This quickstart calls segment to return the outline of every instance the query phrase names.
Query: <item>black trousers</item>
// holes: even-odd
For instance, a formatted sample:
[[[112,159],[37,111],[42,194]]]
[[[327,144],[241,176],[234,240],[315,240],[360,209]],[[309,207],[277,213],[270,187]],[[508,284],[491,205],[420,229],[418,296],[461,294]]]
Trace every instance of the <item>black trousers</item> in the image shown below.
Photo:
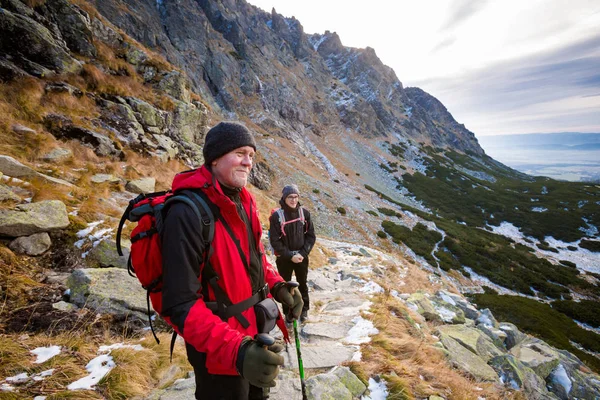
[[[296,279],[299,284],[299,288],[304,304],[303,311],[309,310],[309,295],[307,281],[309,259],[307,255],[301,263],[295,263],[290,260],[284,260],[280,258],[275,259],[278,271],[285,281],[290,281],[293,273],[295,273]],[[286,316],[289,311],[287,306],[283,304],[283,311]]]
[[[205,366],[206,360],[206,354],[197,351],[190,345],[186,343],[186,349],[189,362],[194,368],[196,388],[195,393],[195,398],[199,400],[261,400],[268,399],[268,395],[263,394],[263,389],[249,384],[249,382],[240,376],[218,375],[210,374]]]

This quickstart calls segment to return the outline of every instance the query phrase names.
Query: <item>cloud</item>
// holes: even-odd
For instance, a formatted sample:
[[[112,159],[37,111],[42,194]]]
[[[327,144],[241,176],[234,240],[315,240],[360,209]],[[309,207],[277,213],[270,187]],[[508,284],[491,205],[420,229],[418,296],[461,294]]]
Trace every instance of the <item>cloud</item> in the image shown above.
[[[442,40],[434,46],[434,47],[431,52],[434,53],[438,52],[453,45],[457,40],[456,36],[452,36]]]
[[[470,18],[480,10],[484,8],[488,0],[456,0],[450,6],[450,14],[447,19],[442,25],[440,29],[440,34],[454,29]]]
[[[600,126],[600,57],[600,37],[589,37],[553,50],[498,63],[481,69],[469,71],[458,76],[444,77],[416,82],[417,85],[440,99],[457,118],[477,134],[478,130],[484,133],[507,133],[507,129],[533,132],[556,131],[559,126],[563,130],[571,126],[588,131],[597,131]]]

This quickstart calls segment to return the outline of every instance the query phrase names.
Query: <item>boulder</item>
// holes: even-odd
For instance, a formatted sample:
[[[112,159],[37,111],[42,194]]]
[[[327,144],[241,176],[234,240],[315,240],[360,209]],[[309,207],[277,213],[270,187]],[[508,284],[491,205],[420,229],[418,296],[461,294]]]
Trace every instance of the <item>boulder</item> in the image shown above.
[[[339,366],[334,368],[330,373],[331,373],[338,377],[339,381],[350,391],[353,396],[357,398],[363,395],[367,388],[364,383],[362,383],[358,377],[354,374],[351,371],[348,367]]]
[[[509,354],[505,354],[494,357],[488,363],[498,374],[502,383],[507,386],[515,390],[522,390],[525,392],[527,399],[535,399],[539,400],[555,398],[548,391],[544,380],[540,377],[531,369],[522,364],[517,358]]]
[[[450,337],[460,343],[460,344],[480,357],[486,362],[492,358],[504,354],[493,342],[489,337],[479,330],[475,328],[470,328],[463,325],[446,325],[438,327],[438,331],[441,339],[445,337]]]
[[[437,301],[433,301],[432,303],[436,311],[442,320],[447,323],[456,324],[464,324],[466,321],[463,311],[459,308],[453,305],[446,303],[441,304]]]
[[[506,338],[505,342],[506,348],[510,350],[512,348],[524,340],[527,336],[519,331],[519,330],[514,324],[506,322],[499,323],[498,329],[502,331],[506,334]]]
[[[146,292],[142,287],[137,279],[129,275],[126,269],[115,268],[91,269],[75,269],[67,281],[68,285],[71,290],[71,301],[78,306],[92,309],[99,313],[105,313],[112,314],[120,318],[135,318],[143,321],[147,320]]]
[[[20,135],[27,135],[34,134],[38,133],[35,130],[20,124],[13,124],[11,127],[12,131]]]
[[[102,183],[111,183],[109,184],[118,183],[122,180],[120,178],[114,175],[110,174],[95,174],[90,178],[90,182],[99,184]]]
[[[311,395],[307,397],[312,400],[322,399],[353,400],[353,396],[349,389],[345,386],[336,375],[330,373],[328,374],[322,374],[311,377],[306,380],[306,387],[307,391]]]
[[[423,292],[417,292],[412,294],[406,302],[410,306],[412,305],[414,310],[425,317],[426,320],[431,321],[440,321],[442,320],[440,316],[429,299]]]
[[[73,153],[70,149],[66,148],[56,148],[47,153],[42,156],[42,160],[47,162],[54,163],[58,163],[69,159],[73,157]]]
[[[135,193],[151,193],[155,191],[156,178],[150,177],[146,177],[140,179],[129,181],[126,185],[126,190]]]
[[[488,336],[498,348],[502,349],[506,348],[505,343],[507,335],[504,331],[482,324],[476,326],[476,328],[480,330]]]
[[[97,18],[93,18],[91,25],[93,36],[99,39],[110,46],[114,47],[118,47],[123,40],[123,38],[120,34],[110,27],[104,24]]]
[[[116,242],[109,240],[103,240],[96,246],[91,249],[86,256],[86,260],[88,261],[88,265],[96,264],[95,266],[101,268],[114,267],[116,268],[127,269],[127,265],[129,256],[129,249],[123,246],[122,248],[124,256],[119,256],[116,249]]]
[[[484,309],[476,320],[476,324],[478,325],[482,324],[487,326],[489,327],[498,328],[499,325],[497,320],[495,318],[492,313],[489,309]]]
[[[50,248],[52,244],[50,237],[47,232],[42,232],[27,236],[22,236],[14,240],[9,244],[9,248],[15,252],[21,254],[25,254],[31,256],[37,256],[42,254]]]
[[[450,336],[444,335],[441,339],[441,341],[447,351],[447,356],[452,365],[466,372],[476,379],[484,381],[489,381],[493,382],[498,381],[498,377],[494,369],[487,364],[483,359],[462,345]]]
[[[45,93],[67,93],[72,96],[79,97],[83,97],[83,92],[78,88],[68,84],[64,82],[48,82],[45,87]]]
[[[11,177],[21,179],[36,178],[41,179],[47,182],[53,183],[69,187],[73,187],[75,186],[64,180],[48,176],[40,173],[9,156],[5,155],[0,155],[0,172]]]
[[[21,197],[14,193],[7,185],[1,184],[0,185],[0,202],[8,201],[21,202]]]
[[[29,236],[36,233],[45,232],[66,228],[69,224],[68,216],[65,204],[57,200],[45,201],[27,204],[23,204],[16,206],[15,210],[10,210],[0,209],[0,235],[12,237]]]
[[[534,370],[538,375],[544,379],[546,379],[550,374],[559,364],[559,352],[544,342],[535,338],[529,337],[511,349],[510,353],[526,366]]]
[[[466,300],[460,296],[443,290],[441,290],[436,293],[436,296],[445,302],[457,307],[461,310],[466,318],[475,320],[479,317],[480,313],[477,309]]]

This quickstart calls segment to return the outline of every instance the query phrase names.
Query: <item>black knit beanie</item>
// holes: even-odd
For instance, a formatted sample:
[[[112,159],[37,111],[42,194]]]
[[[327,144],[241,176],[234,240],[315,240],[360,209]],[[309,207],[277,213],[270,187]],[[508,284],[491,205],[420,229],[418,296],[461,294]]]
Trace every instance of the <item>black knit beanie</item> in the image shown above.
[[[210,129],[206,135],[204,147],[203,148],[204,164],[208,166],[216,159],[238,148],[246,146],[253,147],[256,152],[256,142],[251,132],[243,125],[236,122],[221,122]]]
[[[299,191],[298,187],[294,184],[290,185],[288,185],[283,188],[282,193],[282,199],[285,200],[289,195],[294,194],[298,194],[299,196]]]

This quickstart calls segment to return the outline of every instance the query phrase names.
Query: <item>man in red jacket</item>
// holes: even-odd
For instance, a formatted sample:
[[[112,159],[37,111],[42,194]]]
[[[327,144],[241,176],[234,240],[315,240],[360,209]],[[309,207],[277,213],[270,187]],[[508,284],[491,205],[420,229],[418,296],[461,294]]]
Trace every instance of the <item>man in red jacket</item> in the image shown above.
[[[173,181],[173,191],[189,190],[203,193],[212,205],[216,218],[212,252],[207,261],[217,275],[208,285],[203,274],[205,250],[201,222],[191,207],[181,202],[174,203],[168,210],[161,235],[163,263],[162,313],[185,340],[188,358],[195,371],[196,399],[264,399],[262,388],[273,387],[283,358],[278,353],[283,349],[280,344],[264,347],[252,339],[258,333],[257,320],[253,305],[267,297],[271,297],[291,308],[296,319],[302,311],[302,299],[298,289],[287,284],[267,260],[261,240],[262,231],[255,200],[246,187],[257,145],[252,134],[243,124],[222,121],[207,133],[203,152],[205,163],[201,168],[178,174]],[[216,311],[222,311],[223,295],[235,314],[223,316]]]

